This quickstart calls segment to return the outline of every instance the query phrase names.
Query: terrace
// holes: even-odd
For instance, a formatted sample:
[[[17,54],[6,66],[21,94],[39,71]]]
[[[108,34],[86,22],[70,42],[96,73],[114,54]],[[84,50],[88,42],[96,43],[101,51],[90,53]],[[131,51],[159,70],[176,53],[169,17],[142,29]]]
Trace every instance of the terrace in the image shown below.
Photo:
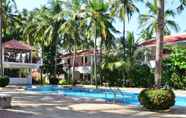
[[[22,84],[26,85],[27,84],[31,84],[32,82],[32,69],[38,69],[42,64],[40,59],[38,58],[33,58],[32,53],[33,55],[34,50],[31,46],[19,41],[13,39],[13,40],[8,41],[3,44],[3,66],[5,71],[5,75],[11,73],[9,72],[13,70],[11,69],[18,70],[22,69],[26,69],[31,73],[23,77],[19,77],[15,75],[8,75],[6,75],[10,77],[10,83],[11,84]],[[9,76],[13,76],[11,77]]]
[[[4,63],[3,63],[5,68],[39,68],[37,67],[41,65],[39,64],[41,64],[39,59],[34,59],[34,62],[32,56],[32,51],[34,51],[32,47],[29,45],[23,43],[16,40],[11,40],[9,41],[4,43],[3,46],[3,51],[4,55],[3,57]]]

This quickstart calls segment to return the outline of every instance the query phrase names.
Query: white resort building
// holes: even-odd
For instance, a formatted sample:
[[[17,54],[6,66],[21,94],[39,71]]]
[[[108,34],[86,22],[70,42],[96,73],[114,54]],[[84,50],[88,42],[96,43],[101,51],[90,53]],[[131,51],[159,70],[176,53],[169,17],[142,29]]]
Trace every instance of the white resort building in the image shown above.
[[[176,46],[182,46],[186,47],[186,33],[181,33],[183,34],[178,34],[166,36],[164,37],[163,44],[164,46],[163,53],[162,57],[165,58],[166,58],[170,55],[171,51],[172,50],[170,50],[165,47]],[[156,50],[156,39],[149,39],[151,40],[147,40],[141,43],[140,46],[141,48],[145,48],[149,49],[150,53],[150,57],[147,57],[145,60],[145,62],[148,62],[153,69],[155,66],[155,56],[156,52],[155,54]]]
[[[3,42],[2,48],[2,52],[3,52],[2,56],[3,64],[4,75],[9,77],[10,79],[10,80],[9,84],[22,85],[27,85],[32,84],[32,70],[34,69],[38,69],[42,64],[42,63],[41,59],[37,58],[38,59],[32,57],[32,55],[35,50],[31,46],[19,41],[13,39],[13,40],[8,41],[4,43]]]
[[[86,50],[81,50],[77,51],[75,58],[75,80],[82,80],[86,82],[87,81],[92,81],[91,78],[92,69],[94,56],[94,50],[88,49]],[[68,53],[60,55],[61,63],[63,66],[63,68],[66,73],[70,73],[72,71],[73,65],[73,58],[74,54],[72,53]],[[97,60],[97,64],[99,64],[100,60],[101,51],[99,50],[96,51]]]

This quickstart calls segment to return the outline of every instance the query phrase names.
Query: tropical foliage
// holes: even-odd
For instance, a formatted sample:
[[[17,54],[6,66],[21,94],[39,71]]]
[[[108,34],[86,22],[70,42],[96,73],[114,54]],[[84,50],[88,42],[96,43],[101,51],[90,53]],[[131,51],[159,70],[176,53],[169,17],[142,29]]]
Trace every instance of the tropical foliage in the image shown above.
[[[180,47],[176,46],[176,47],[169,48],[169,50],[173,51],[171,52],[170,57],[163,61],[163,84],[178,89],[185,89],[186,87],[186,77],[185,73],[186,69],[185,64],[185,59],[186,51],[184,47]]]
[[[67,75],[72,79],[68,81],[74,81],[74,77],[76,58],[76,54],[78,50],[90,49],[94,50],[93,67],[93,74],[92,79],[94,79],[94,84],[98,85],[98,83],[108,82],[112,86],[128,86],[151,87],[154,82],[154,78],[152,74],[153,70],[148,67],[147,63],[144,63],[145,55],[146,50],[138,48],[140,43],[138,39],[139,38],[144,40],[153,38],[155,35],[160,36],[160,30],[163,28],[165,35],[170,34],[174,31],[179,31],[179,27],[174,19],[176,18],[177,13],[183,11],[186,5],[186,0],[177,0],[180,4],[174,8],[177,9],[167,9],[162,13],[166,15],[160,17],[159,7],[156,0],[151,0],[147,1],[141,0],[67,0],[49,0],[48,4],[39,8],[29,11],[26,10],[18,11],[14,0],[7,0],[3,1],[2,8],[3,14],[1,14],[3,20],[2,34],[4,41],[14,38],[19,40],[23,40],[37,47],[41,48],[44,64],[42,68],[44,74],[46,74],[49,78],[51,83],[58,83],[57,78],[60,73],[69,74],[69,73],[59,69],[64,67],[60,62],[59,55],[65,50],[66,52],[73,53],[73,63],[70,75]],[[167,78],[172,78],[169,83],[172,87],[179,88],[183,88],[185,79],[185,76],[180,76],[180,72],[185,69],[185,54],[184,50],[178,50],[174,49],[173,53],[164,66],[169,66],[168,62],[172,64],[172,66],[169,70],[171,76],[167,76],[163,81],[164,85],[167,81]],[[133,15],[139,15],[140,36],[136,37],[136,30],[134,33],[127,31],[128,26],[127,25],[133,17]],[[140,11],[140,7],[137,3],[138,1],[145,5],[145,9],[149,10],[146,15],[144,11]],[[100,60],[98,59],[96,54],[97,50],[100,50],[102,54]],[[122,25],[117,27],[113,24],[119,19]],[[179,84],[173,86],[173,81],[178,81]],[[159,45],[159,50],[160,52],[163,46]],[[173,75],[173,70],[179,70],[177,71]],[[163,38],[161,33],[161,37],[157,37],[157,39]],[[164,27],[157,27],[163,24]],[[62,81],[62,84],[67,83]]]
[[[139,23],[142,30],[141,29],[141,34],[143,39],[152,39],[153,35],[154,37],[157,30],[157,26],[158,20],[157,22],[158,7],[156,2],[158,1],[154,0],[151,2],[149,2],[149,1],[145,3],[145,4],[148,9],[148,13],[146,14],[141,14],[139,17],[140,23]],[[167,35],[171,34],[171,30],[173,30],[177,32],[179,31],[179,27],[178,24],[176,24],[175,20],[172,19],[174,19],[176,14],[173,9],[166,9],[164,14],[165,14],[164,19],[165,19],[164,24],[164,34]]]

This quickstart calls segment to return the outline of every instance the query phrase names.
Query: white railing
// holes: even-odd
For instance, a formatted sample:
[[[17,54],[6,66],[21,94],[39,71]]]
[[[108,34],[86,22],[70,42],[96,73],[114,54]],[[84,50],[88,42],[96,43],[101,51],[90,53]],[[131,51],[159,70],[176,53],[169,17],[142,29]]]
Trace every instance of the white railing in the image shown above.
[[[9,80],[10,80],[9,83],[11,85],[31,85],[32,83],[32,78],[27,77],[29,78],[18,78],[10,77]]]
[[[38,63],[34,64],[36,63],[25,63],[11,62],[3,62],[4,67],[7,68],[31,68],[31,69],[35,68],[39,68],[42,64]]]

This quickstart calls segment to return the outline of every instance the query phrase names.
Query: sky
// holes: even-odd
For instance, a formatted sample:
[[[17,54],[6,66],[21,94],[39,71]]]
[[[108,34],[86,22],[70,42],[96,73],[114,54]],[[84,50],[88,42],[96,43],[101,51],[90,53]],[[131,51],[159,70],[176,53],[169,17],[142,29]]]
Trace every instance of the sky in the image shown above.
[[[17,6],[19,10],[26,9],[31,10],[35,8],[38,8],[43,5],[47,4],[47,0],[15,0],[17,4]],[[132,18],[130,22],[126,24],[127,29],[125,30],[129,31],[134,32],[135,35],[138,39],[139,33],[139,25],[138,16],[136,13]],[[183,33],[185,31],[186,33],[186,8],[185,11],[181,14],[176,16],[175,19],[176,23],[180,26],[180,31],[178,33]],[[173,9],[173,6],[175,6],[179,3],[175,2],[178,0],[168,0],[169,2],[170,3],[166,5],[166,9],[167,8]],[[122,32],[122,24],[117,18],[114,24],[115,27],[121,32]],[[147,9],[145,9],[144,5],[140,4],[142,3],[137,3],[137,5],[142,13],[148,12],[147,11]],[[176,32],[173,31],[172,34],[175,34]]]

